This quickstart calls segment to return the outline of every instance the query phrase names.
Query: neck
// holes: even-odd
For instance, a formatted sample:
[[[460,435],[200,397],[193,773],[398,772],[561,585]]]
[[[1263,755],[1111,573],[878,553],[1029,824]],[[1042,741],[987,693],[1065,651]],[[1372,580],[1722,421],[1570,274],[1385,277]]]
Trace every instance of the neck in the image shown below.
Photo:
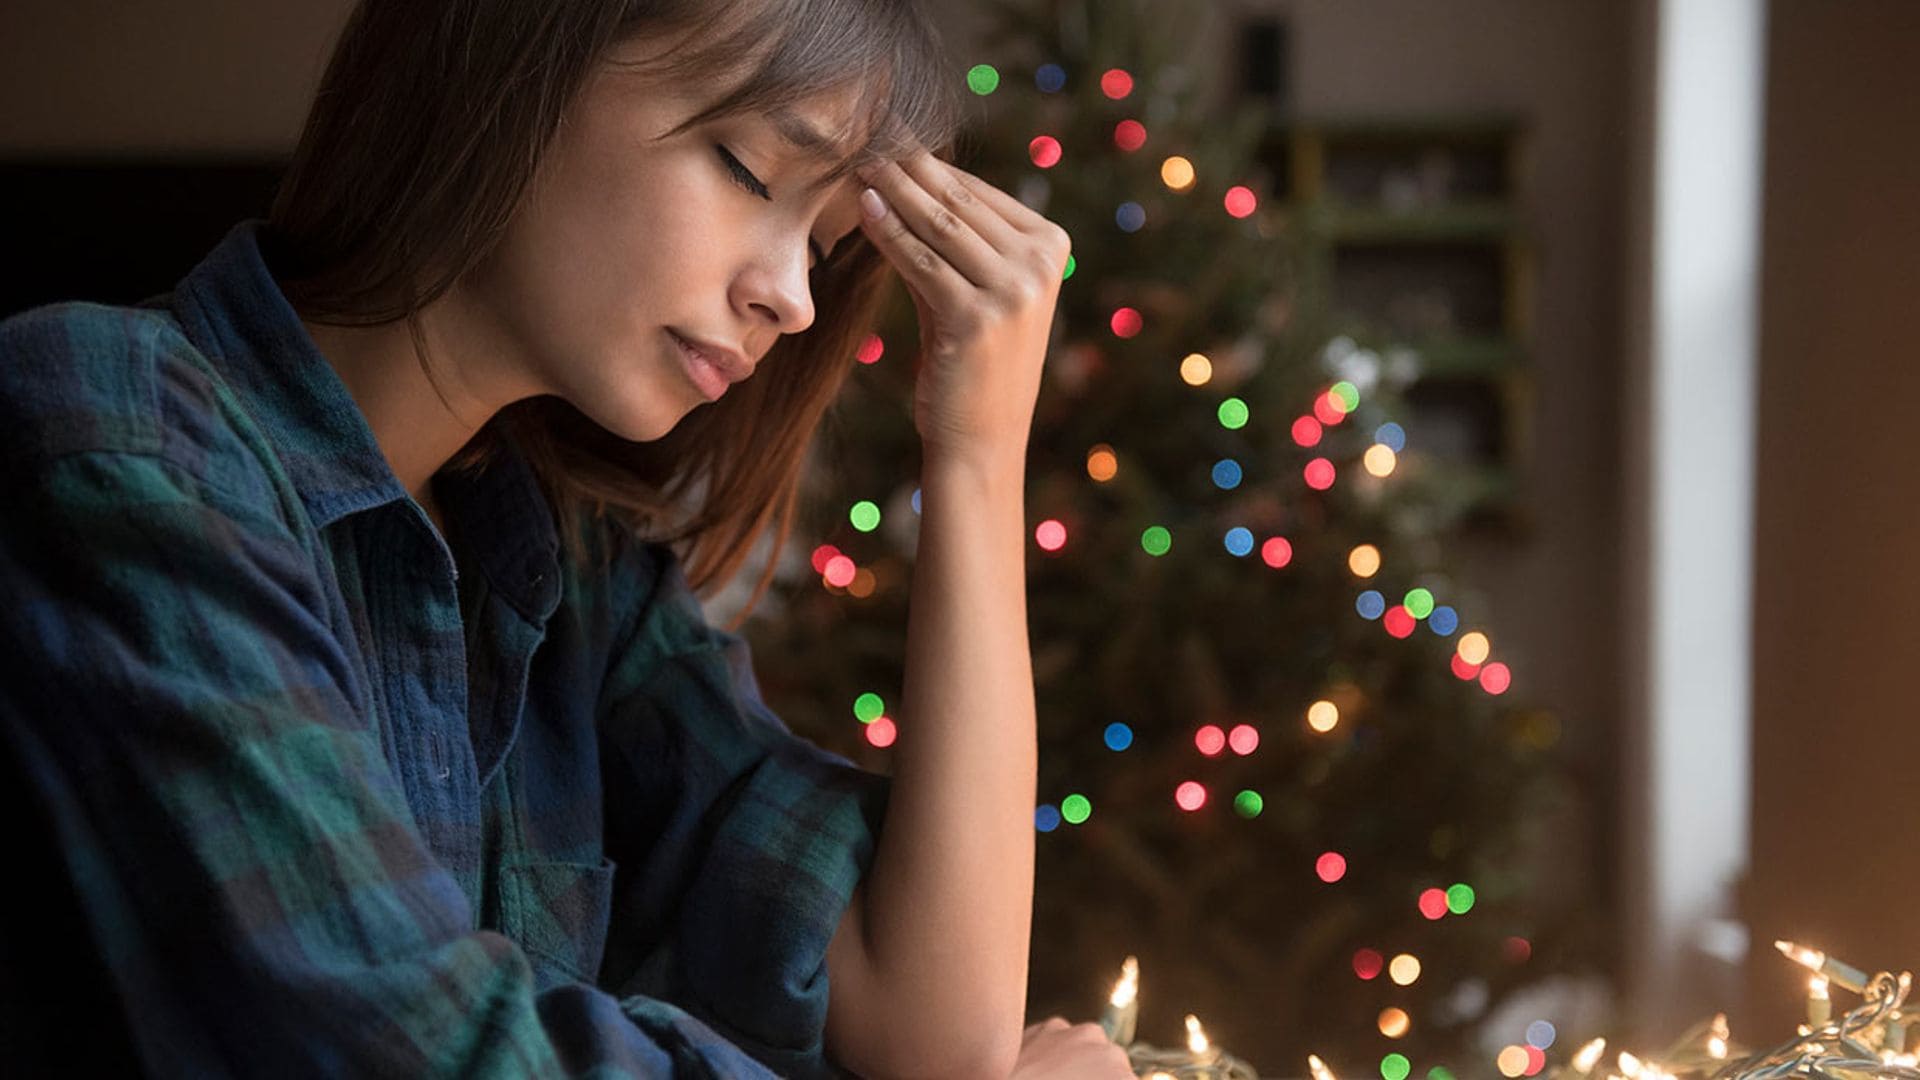
[[[362,412],[388,464],[407,492],[438,519],[438,510],[431,497],[431,479],[501,407],[523,395],[504,390],[507,381],[490,375],[473,359],[504,354],[473,329],[473,324],[454,318],[443,299],[423,310],[419,316],[435,378],[428,380],[405,319],[374,326],[339,326],[303,320],[303,324]]]

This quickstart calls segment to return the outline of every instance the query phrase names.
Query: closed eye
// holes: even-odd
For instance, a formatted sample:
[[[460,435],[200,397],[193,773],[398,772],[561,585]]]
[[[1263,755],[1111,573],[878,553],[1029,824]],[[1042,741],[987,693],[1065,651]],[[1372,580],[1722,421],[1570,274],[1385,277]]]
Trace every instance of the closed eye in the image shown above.
[[[762,199],[772,201],[771,191],[724,146],[716,143],[715,148],[732,179],[738,186]],[[824,253],[816,242],[809,236],[808,245],[816,267],[826,261]]]

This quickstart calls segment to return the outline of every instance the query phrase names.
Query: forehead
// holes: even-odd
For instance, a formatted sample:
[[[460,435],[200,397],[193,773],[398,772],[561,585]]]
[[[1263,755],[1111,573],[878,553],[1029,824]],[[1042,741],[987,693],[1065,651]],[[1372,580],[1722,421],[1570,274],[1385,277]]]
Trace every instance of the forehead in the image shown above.
[[[803,74],[771,70],[764,55],[730,53],[723,59],[715,55],[712,29],[698,27],[682,30],[648,29],[630,35],[611,47],[600,70],[625,91],[659,102],[667,99],[675,105],[670,134],[706,121],[743,118],[766,125],[778,138],[779,148],[823,170],[825,182],[844,177],[852,166],[874,154],[870,145],[884,101],[880,80],[843,76],[816,87],[805,85],[822,81],[819,73]]]

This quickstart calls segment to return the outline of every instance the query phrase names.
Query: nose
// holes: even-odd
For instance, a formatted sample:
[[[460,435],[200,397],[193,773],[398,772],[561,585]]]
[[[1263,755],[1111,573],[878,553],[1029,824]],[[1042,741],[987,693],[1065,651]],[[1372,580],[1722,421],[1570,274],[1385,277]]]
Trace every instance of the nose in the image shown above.
[[[748,311],[755,321],[770,324],[780,335],[797,333],[809,328],[815,317],[809,275],[807,247],[804,238],[799,244],[779,245],[776,251],[764,250],[737,275],[734,282],[735,305]]]

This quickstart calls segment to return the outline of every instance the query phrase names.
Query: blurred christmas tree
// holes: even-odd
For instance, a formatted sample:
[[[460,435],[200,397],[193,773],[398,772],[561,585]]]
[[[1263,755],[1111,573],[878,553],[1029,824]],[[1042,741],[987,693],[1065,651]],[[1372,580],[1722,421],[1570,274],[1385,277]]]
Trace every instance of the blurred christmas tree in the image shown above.
[[[982,107],[977,150],[961,163],[1067,227],[1075,247],[1032,431],[1028,478],[1030,615],[1040,718],[1039,867],[1032,982],[1033,1012],[1092,1016],[1128,952],[1142,959],[1142,1038],[1177,1044],[1182,1012],[1199,1013],[1216,1040],[1270,1071],[1296,1072],[1310,1049],[1351,1073],[1484,1074],[1486,1057],[1467,1048],[1474,1024],[1502,995],[1556,963],[1565,914],[1531,903],[1517,852],[1524,822],[1555,779],[1532,713],[1508,703],[1509,672],[1478,626],[1488,614],[1441,563],[1461,505],[1442,470],[1423,467],[1417,434],[1396,424],[1395,390],[1414,374],[1325,329],[1325,303],[1303,251],[1314,222],[1271,205],[1256,145],[1273,120],[1251,105],[1225,110],[1201,100],[1183,5],[1057,0],[1005,7],[989,59],[965,74]],[[781,584],[748,627],[769,701],[800,732],[882,771],[892,730],[886,702],[900,684],[908,577],[916,532],[911,306],[902,295],[863,354],[812,472],[814,517],[800,528]]]

